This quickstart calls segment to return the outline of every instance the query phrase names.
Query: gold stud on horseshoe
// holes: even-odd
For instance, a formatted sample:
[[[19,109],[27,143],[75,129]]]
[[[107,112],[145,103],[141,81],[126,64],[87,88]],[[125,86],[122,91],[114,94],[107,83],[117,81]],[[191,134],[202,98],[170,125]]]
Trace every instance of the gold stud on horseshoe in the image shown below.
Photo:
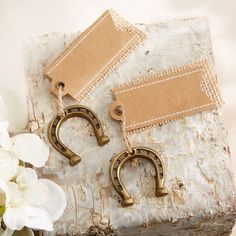
[[[166,196],[168,193],[164,186],[164,172],[163,163],[160,157],[151,149],[144,147],[136,147],[135,149],[134,147],[132,153],[128,152],[127,150],[122,152],[118,154],[111,160],[110,169],[110,175],[113,185],[118,193],[121,197],[123,201],[122,200],[122,205],[126,207],[126,206],[130,206],[134,204],[134,202],[132,198],[125,188],[123,184],[120,176],[122,167],[126,164],[126,162],[134,158],[143,158],[148,160],[152,163],[155,168],[156,176],[156,196],[159,197]]]
[[[62,124],[67,120],[72,117],[81,117],[89,121],[93,128],[97,139],[98,145],[102,146],[108,143],[109,141],[109,137],[105,136],[103,131],[102,126],[99,120],[92,110],[85,106],[79,105],[75,105],[65,108],[64,110],[65,116],[58,114],[54,117],[49,125],[48,130],[48,137],[50,142],[55,149],[63,155],[69,159],[69,162],[72,167],[81,161],[81,159],[78,155],[73,152],[62,143],[59,137],[59,130]]]

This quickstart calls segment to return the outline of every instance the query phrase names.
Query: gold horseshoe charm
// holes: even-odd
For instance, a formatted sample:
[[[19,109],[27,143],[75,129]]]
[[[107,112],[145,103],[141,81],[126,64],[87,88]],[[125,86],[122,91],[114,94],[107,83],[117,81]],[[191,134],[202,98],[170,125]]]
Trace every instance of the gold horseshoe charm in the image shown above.
[[[102,146],[108,143],[109,141],[109,137],[105,136],[103,131],[101,123],[92,110],[85,106],[79,105],[75,105],[64,108],[65,116],[58,114],[54,117],[49,125],[48,130],[48,136],[49,140],[53,147],[63,155],[69,159],[69,162],[72,167],[81,161],[81,159],[78,155],[73,152],[62,143],[59,137],[59,130],[62,124],[68,119],[72,117],[80,117],[84,118],[89,121],[93,128],[97,139],[98,145]]]
[[[164,186],[164,172],[163,163],[159,156],[151,149],[144,147],[135,147],[137,148],[133,148],[133,152],[129,153],[127,150],[122,152],[118,154],[111,160],[110,169],[110,176],[114,187],[121,197],[123,199],[122,204],[124,207],[133,205],[134,203],[133,199],[132,198],[125,188],[122,182],[120,175],[121,170],[128,160],[130,160],[134,158],[144,158],[148,160],[152,163],[155,168],[156,176],[156,195],[157,197],[161,197],[167,195],[168,193]]]

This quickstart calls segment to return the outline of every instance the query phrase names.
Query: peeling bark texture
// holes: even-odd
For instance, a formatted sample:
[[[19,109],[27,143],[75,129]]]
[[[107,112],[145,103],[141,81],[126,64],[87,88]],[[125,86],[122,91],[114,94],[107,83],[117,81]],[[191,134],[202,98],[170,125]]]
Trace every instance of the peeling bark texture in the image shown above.
[[[118,230],[114,229],[110,226],[100,227],[101,226],[92,225],[94,226],[90,226],[86,233],[82,235],[85,236],[117,236],[119,235]]]
[[[235,191],[228,146],[226,138],[226,132],[222,124],[221,110],[213,110],[196,114],[167,124],[129,135],[132,145],[150,147],[158,152],[164,161],[166,170],[165,175],[166,180],[165,185],[169,193],[167,197],[159,198],[155,197],[155,170],[147,161],[141,159],[134,165],[128,164],[122,172],[122,178],[125,185],[135,200],[133,207],[123,208],[120,203],[120,198],[111,183],[109,176],[109,161],[115,154],[125,149],[119,123],[112,120],[108,113],[108,107],[112,100],[110,91],[113,87],[135,79],[139,76],[167,69],[171,67],[189,63],[195,60],[207,58],[214,73],[213,59],[208,24],[206,18],[194,18],[185,20],[174,20],[154,25],[136,25],[142,30],[147,33],[148,37],[140,47],[127,57],[128,58],[103,80],[81,104],[88,106],[96,113],[102,122],[105,132],[111,139],[110,143],[102,147],[98,146],[92,129],[86,120],[75,118],[70,119],[62,126],[60,135],[63,142],[82,157],[82,161],[74,167],[69,166],[68,160],[51,147],[51,152],[49,160],[44,168],[38,170],[40,177],[52,179],[65,189],[68,199],[68,206],[63,216],[55,225],[55,231],[44,235],[84,235],[92,225],[112,226],[125,236],[144,235],[229,235],[235,220]],[[24,46],[26,75],[29,92],[28,102],[29,106],[29,127],[31,131],[38,134],[48,143],[47,134],[47,128],[50,121],[57,112],[56,99],[50,92],[50,81],[42,77],[42,67],[49,63],[77,36],[73,33],[69,34],[52,33],[48,35],[27,39]],[[64,106],[76,104],[75,100],[67,95],[64,99]]]

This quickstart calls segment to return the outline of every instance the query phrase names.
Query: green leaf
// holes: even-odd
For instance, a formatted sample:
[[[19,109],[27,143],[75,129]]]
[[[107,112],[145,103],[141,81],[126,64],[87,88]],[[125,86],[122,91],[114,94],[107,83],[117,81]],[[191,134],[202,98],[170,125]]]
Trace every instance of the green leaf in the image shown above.
[[[5,211],[5,206],[0,206],[0,217],[3,216],[3,215]]]

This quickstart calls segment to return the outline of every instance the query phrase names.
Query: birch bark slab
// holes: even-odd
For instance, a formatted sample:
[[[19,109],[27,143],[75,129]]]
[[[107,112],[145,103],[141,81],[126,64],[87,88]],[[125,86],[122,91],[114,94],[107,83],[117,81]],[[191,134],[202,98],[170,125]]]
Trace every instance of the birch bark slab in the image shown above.
[[[98,146],[91,126],[83,119],[73,118],[69,120],[62,126],[60,135],[63,142],[82,157],[82,161],[76,167],[69,166],[68,160],[51,147],[47,138],[47,128],[50,121],[57,112],[56,99],[50,92],[50,81],[42,77],[42,68],[53,60],[77,35],[76,33],[55,33],[27,39],[24,45],[24,52],[26,77],[29,93],[28,101],[29,113],[29,125],[30,131],[39,134],[51,148],[51,154],[46,166],[38,171],[41,177],[52,179],[63,187],[67,193],[68,205],[63,217],[55,225],[55,231],[44,235],[66,234],[71,235],[82,234],[93,224],[105,225],[109,223],[120,230],[120,235],[218,235],[229,235],[235,220],[235,190],[226,132],[222,122],[221,110],[214,110],[193,115],[186,118],[130,135],[131,143],[135,146],[145,146],[154,149],[161,155],[165,165],[165,185],[169,192],[169,196],[162,198],[155,198],[155,179],[153,167],[147,162],[141,159],[137,162],[135,167],[130,164],[125,167],[122,176],[125,185],[135,200],[134,206],[126,208],[121,207],[119,196],[112,186],[109,176],[109,162],[113,155],[125,149],[119,123],[112,120],[108,113],[108,107],[112,100],[110,91],[113,87],[135,79],[139,76],[186,64],[199,59],[208,59],[214,74],[214,65],[208,24],[206,18],[192,18],[194,19],[174,20],[154,25],[136,25],[148,35],[147,40],[99,84],[81,104],[86,105],[96,112],[103,125],[105,132],[111,139],[110,143],[102,147]],[[64,98],[64,106],[76,104],[75,100],[68,96]]]

